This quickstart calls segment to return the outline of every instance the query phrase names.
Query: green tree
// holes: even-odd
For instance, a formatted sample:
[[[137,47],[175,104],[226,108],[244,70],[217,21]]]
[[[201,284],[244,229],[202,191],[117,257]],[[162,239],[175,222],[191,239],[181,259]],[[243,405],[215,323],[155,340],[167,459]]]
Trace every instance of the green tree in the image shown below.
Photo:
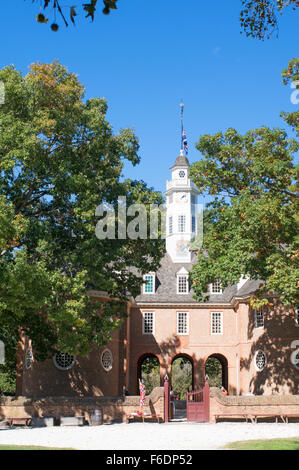
[[[122,173],[124,159],[135,165],[139,162],[137,139],[131,129],[124,129],[115,135],[106,119],[107,105],[106,100],[95,98],[84,102],[84,89],[77,77],[57,62],[50,64],[33,64],[25,77],[11,65],[0,70],[0,79],[5,83],[5,102],[0,109],[0,332],[10,331],[13,339],[17,330],[31,337],[36,359],[44,359],[57,350],[74,354],[86,354],[93,345],[101,346],[110,339],[112,330],[119,327],[124,316],[126,296],[139,294],[143,273],[157,269],[164,250],[164,243],[159,239],[97,239],[94,229],[99,219],[95,214],[96,207],[102,203],[116,207],[119,195],[127,197],[127,204],[144,203],[149,212],[149,203],[162,203],[162,196],[150,189],[141,181],[124,180]],[[89,294],[90,288],[107,292],[111,301],[96,303]]]
[[[222,366],[220,362],[217,358],[213,357],[209,357],[206,362],[205,367],[205,374],[207,374],[209,378],[209,385],[212,387],[221,387],[222,385]]]
[[[146,395],[149,395],[155,387],[160,387],[160,365],[158,359],[154,357],[146,357],[142,363],[141,368],[141,378],[143,379],[146,393]]]
[[[241,5],[240,20],[241,30],[251,37],[261,39],[269,38],[274,31],[278,31],[278,17],[288,5],[295,10],[299,5],[298,0],[241,0]],[[37,14],[37,21],[41,23],[47,23],[48,19],[45,15],[51,8],[54,12],[54,18],[56,18],[56,10],[67,27],[69,21],[75,24],[75,18],[78,12],[78,8],[74,6],[65,5],[63,1],[59,0],[43,0],[43,7],[44,13]],[[94,19],[98,5],[102,5],[102,13],[106,15],[112,10],[117,9],[117,4],[118,0],[84,0],[84,2],[78,2],[82,8],[87,18]],[[51,25],[52,31],[57,31],[59,27],[55,20]]]
[[[298,168],[293,162],[294,155],[299,147],[297,141],[288,138],[285,130],[264,128],[249,131],[243,137],[233,128],[223,133],[201,136],[197,148],[204,157],[191,166],[190,175],[200,192],[210,194],[215,198],[209,205],[205,217],[203,245],[198,254],[198,261],[191,273],[192,284],[198,301],[208,300],[208,285],[217,279],[221,281],[223,287],[237,283],[241,275],[247,275],[252,279],[262,280],[260,288],[250,302],[257,308],[268,303],[267,293],[277,293],[285,305],[294,305],[298,300],[299,258],[298,235],[298,195],[296,191]]]
[[[289,6],[294,10],[299,7],[299,2],[296,0],[241,0],[242,4],[242,8],[240,16],[241,29],[247,36],[259,39],[261,40],[268,39],[275,31],[278,32],[278,16],[283,13],[284,9]]]
[[[181,400],[185,400],[187,392],[192,390],[192,365],[189,359],[183,357],[179,357],[173,361],[172,365],[171,378],[172,388],[175,393],[178,394]]]
[[[284,85],[291,85],[293,89],[291,96],[291,99],[294,105],[298,104],[299,100],[299,58],[294,58],[289,61],[287,68],[282,71],[282,77]],[[281,115],[285,121],[289,124],[296,133],[299,138],[299,111],[294,111],[292,112],[282,112]]]

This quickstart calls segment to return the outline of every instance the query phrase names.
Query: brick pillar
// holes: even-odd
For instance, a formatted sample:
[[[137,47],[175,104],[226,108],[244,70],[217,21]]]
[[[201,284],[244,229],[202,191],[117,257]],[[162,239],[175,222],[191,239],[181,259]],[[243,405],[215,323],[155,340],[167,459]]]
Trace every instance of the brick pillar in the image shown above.
[[[170,389],[168,376],[166,374],[164,381],[164,421],[165,423],[169,422],[169,420],[170,412],[169,414],[170,408]]]

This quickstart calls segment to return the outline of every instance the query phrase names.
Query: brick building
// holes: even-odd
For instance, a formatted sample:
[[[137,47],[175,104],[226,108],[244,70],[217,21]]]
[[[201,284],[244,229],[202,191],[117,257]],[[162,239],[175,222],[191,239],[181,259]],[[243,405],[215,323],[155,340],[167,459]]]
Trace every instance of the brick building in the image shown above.
[[[188,249],[188,244],[199,230],[196,209],[198,194],[189,177],[189,162],[182,152],[171,169],[172,177],[167,184],[167,217],[166,254],[157,273],[147,273],[140,295],[128,303],[128,317],[120,330],[114,332],[112,341],[102,349],[95,349],[86,357],[72,357],[62,353],[42,363],[34,361],[29,339],[20,342],[17,381],[17,395],[33,397],[56,396],[120,396],[126,387],[133,396],[137,393],[142,361],[148,357],[155,357],[159,360],[161,385],[166,373],[171,380],[172,364],[175,359],[182,356],[189,359],[192,365],[192,387],[196,390],[204,381],[206,360],[212,356],[221,362],[223,385],[231,395],[244,395],[251,393],[256,395],[287,394],[299,394],[298,384],[299,364],[299,316],[297,310],[284,308],[277,298],[272,298],[271,305],[260,311],[253,311],[249,306],[249,299],[260,283],[242,277],[238,284],[222,290],[220,283],[216,280],[210,287],[208,302],[198,304],[189,288],[188,274],[197,256]],[[104,293],[92,292],[93,297],[102,297]]]

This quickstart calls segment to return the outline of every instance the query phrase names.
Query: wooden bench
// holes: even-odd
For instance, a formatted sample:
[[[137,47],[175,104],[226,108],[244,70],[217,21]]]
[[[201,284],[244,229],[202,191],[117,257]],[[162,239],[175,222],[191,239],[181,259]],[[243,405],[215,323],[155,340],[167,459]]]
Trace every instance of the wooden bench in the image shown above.
[[[157,414],[149,414],[139,413],[135,412],[137,413],[132,413],[127,416],[126,419],[127,424],[131,421],[129,420],[142,419],[143,424],[145,419],[157,419],[157,422],[160,423],[161,416]]]
[[[31,418],[29,417],[19,417],[17,418],[13,417],[9,417],[5,419],[7,420],[6,421],[10,427],[17,424],[19,425],[23,425],[26,427],[30,424],[31,420]]]
[[[281,415],[281,420],[282,418],[283,422],[288,423],[288,419],[291,418],[299,418],[299,414],[285,414]]]
[[[272,414],[263,413],[259,414],[251,414],[251,415],[253,418],[255,423],[259,422],[258,421],[258,418],[275,418],[275,422],[278,423],[279,416],[280,417],[282,418],[283,417],[279,414]]]
[[[219,414],[214,414],[215,422],[217,422],[217,419],[222,418],[234,418],[238,419],[242,418],[246,420],[246,422],[248,422],[248,418],[250,418],[252,422],[253,422],[251,417],[247,414],[229,413],[223,413]]]

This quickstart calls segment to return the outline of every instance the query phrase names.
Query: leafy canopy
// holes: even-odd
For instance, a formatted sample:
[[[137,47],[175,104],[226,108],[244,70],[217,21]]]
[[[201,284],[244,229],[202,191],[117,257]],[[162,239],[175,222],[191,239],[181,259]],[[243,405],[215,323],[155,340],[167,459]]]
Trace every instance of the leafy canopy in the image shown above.
[[[299,6],[298,0],[241,0],[241,5],[240,20],[241,30],[248,36],[262,40],[270,37],[273,32],[278,30],[278,15],[282,13],[285,8],[289,6],[295,9]],[[59,27],[56,21],[56,10],[67,27],[70,20],[74,25],[78,10],[77,6],[71,6],[65,3],[61,0],[43,0],[43,11],[48,11],[52,8],[54,15],[54,21],[51,25],[52,31],[57,31]],[[84,2],[79,2],[87,18],[91,18],[93,22],[99,4],[103,5],[102,13],[108,15],[110,11],[117,9],[117,4],[118,0],[84,0]],[[48,18],[42,13],[37,14],[37,21],[41,23],[48,23]]]
[[[25,77],[11,65],[0,70],[0,78],[5,84],[5,103],[0,108],[0,319],[1,331],[10,331],[14,337],[16,329],[32,338],[36,358],[43,358],[57,349],[72,354],[85,354],[95,345],[103,345],[110,339],[112,330],[118,327],[125,313],[125,303],[128,291],[133,295],[139,293],[143,273],[157,269],[165,247],[160,239],[98,239],[94,233],[98,219],[95,214],[97,205],[109,203],[116,207],[118,196],[126,196],[128,203],[161,204],[162,196],[150,189],[141,181],[124,180],[122,173],[124,159],[135,165],[139,162],[137,138],[129,128],[114,134],[106,118],[107,104],[104,99],[94,98],[84,102],[84,89],[77,77],[57,62],[49,64],[32,64],[29,72]],[[89,294],[90,289],[107,292],[112,300],[100,303],[93,300]]]
[[[191,274],[192,284],[198,301],[208,300],[208,285],[217,279],[221,280],[223,287],[237,283],[242,274],[252,279],[262,280],[259,291],[251,299],[252,306],[259,307],[269,302],[267,293],[276,293],[285,305],[294,305],[298,300],[299,260],[298,215],[298,166],[294,162],[294,156],[299,147],[297,140],[289,138],[284,130],[263,128],[249,131],[243,136],[234,129],[228,129],[224,134],[220,132],[214,135],[205,135],[200,138],[196,147],[202,154],[202,159],[192,165],[190,175],[200,192],[214,197],[205,214],[203,246],[198,255],[198,261]],[[298,129],[298,111],[290,114],[284,113],[284,119]]]

